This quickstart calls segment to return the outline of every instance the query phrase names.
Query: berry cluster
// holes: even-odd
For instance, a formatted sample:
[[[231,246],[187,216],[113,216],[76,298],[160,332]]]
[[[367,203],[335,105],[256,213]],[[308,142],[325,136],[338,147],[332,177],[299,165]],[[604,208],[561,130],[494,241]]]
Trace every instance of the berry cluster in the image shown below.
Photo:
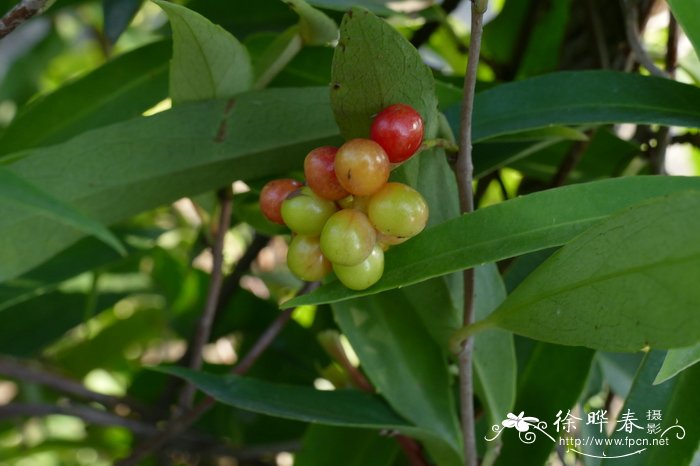
[[[332,270],[346,287],[361,291],[381,279],[384,268],[384,251],[392,245],[398,244],[424,230],[428,217],[428,207],[420,193],[405,184],[388,181],[391,168],[411,157],[418,150],[423,138],[423,122],[418,112],[408,105],[397,104],[386,108],[375,117],[371,129],[371,139],[351,139],[339,148],[325,146],[312,150],[304,160],[305,187],[301,182],[290,179],[278,179],[265,184],[260,196],[261,210],[270,221],[288,226],[294,234],[288,250],[287,263],[290,270],[299,278],[306,281],[319,281]]]

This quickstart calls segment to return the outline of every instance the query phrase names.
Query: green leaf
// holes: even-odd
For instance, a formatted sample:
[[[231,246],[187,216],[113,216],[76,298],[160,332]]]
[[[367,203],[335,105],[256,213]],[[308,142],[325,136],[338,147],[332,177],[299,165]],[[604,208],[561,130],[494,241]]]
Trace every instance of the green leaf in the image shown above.
[[[567,33],[572,8],[570,0],[563,0],[552,4],[548,8],[544,8],[536,3],[529,6],[537,11],[536,18],[527,37],[528,41],[522,52],[516,79],[520,79],[552,71],[558,67],[561,55],[560,51]],[[514,34],[515,41],[523,40],[523,36]],[[527,18],[527,14],[520,17]]]
[[[345,12],[354,7],[360,7],[365,8],[373,13],[378,15],[387,16],[395,14],[395,11],[387,7],[391,0],[307,0],[310,4],[320,8]]]
[[[282,31],[298,22],[298,17],[292,12],[288,6],[278,0],[256,0],[255,2],[233,1],[190,0],[186,5],[191,9],[208,18],[215,19],[217,23],[242,40],[248,36],[264,31]]]
[[[435,95],[435,84],[431,73],[414,47],[396,30],[366,10],[354,8],[344,16],[340,30],[340,39],[333,59],[331,102],[342,135],[347,139],[358,137],[368,137],[373,115],[392,104],[402,103],[413,106],[421,115],[425,123],[425,134],[427,138],[434,137],[437,130],[437,99]]]
[[[200,193],[239,179],[250,179],[281,174],[299,167],[308,151],[321,145],[337,143],[338,131],[330,111],[327,88],[275,89],[241,95],[227,113],[228,101],[213,101],[183,105],[150,117],[128,121],[86,133],[60,145],[23,152],[20,159],[6,166],[10,170],[64,202],[71,204],[102,223],[109,224],[182,197]],[[14,248],[11,255],[4,255],[0,267],[0,282],[14,277],[30,269],[75,242],[82,234],[71,228],[62,228],[38,215],[19,209],[6,209],[0,217],[0,237]],[[68,166],[71,175],[59,176]]]
[[[700,229],[700,192],[683,192],[630,208],[593,227],[576,238],[552,256],[525,280],[489,318],[486,322],[535,339],[561,344],[583,346],[611,351],[637,351],[646,347],[665,348],[692,345],[699,341],[700,315],[697,310],[700,299],[700,289],[694,285],[700,261],[700,244],[697,240],[697,233]]]
[[[289,305],[328,303],[349,299],[419,282],[470,267],[564,244],[597,222],[617,211],[648,199],[690,189],[700,189],[700,179],[685,177],[633,177],[607,180],[569,186],[536,193],[484,208],[428,229],[410,240],[389,250],[385,256],[385,271],[381,280],[374,286],[360,292],[351,292],[338,283],[330,283],[311,293],[288,302]]]
[[[554,140],[559,141],[563,140],[580,141],[586,141],[590,138],[581,130],[565,126],[552,126],[548,127],[529,130],[516,133],[507,134],[494,139],[495,142],[526,142],[550,140]]]
[[[299,31],[305,43],[311,45],[326,45],[334,41],[338,38],[338,27],[336,23],[324,13],[313,7],[303,0],[282,0],[287,4],[300,16]]]
[[[115,229],[115,235],[124,243],[129,255],[125,259],[121,256],[111,247],[94,237],[86,237],[26,274],[0,285],[0,311],[6,308],[53,290],[62,282],[78,275],[82,272],[98,269],[102,270],[108,266],[138,257],[141,252],[139,248],[130,245],[129,242],[139,243],[154,241],[163,231],[156,229],[145,231],[134,228]]]
[[[475,100],[473,136],[476,142],[511,133],[557,125],[597,124],[626,122],[691,127],[700,127],[700,88],[665,79],[610,71],[578,71],[554,73],[531,79],[501,85],[477,94]],[[459,128],[459,107],[455,106],[445,111],[454,131]]]
[[[691,347],[674,349],[668,351],[663,363],[654,381],[654,385],[657,385],[676,376],[681,372],[689,368],[700,361],[700,344]]]
[[[341,457],[344,466],[391,466],[398,452],[398,443],[393,439],[386,436],[381,436],[376,432],[365,430],[343,427],[336,427],[320,425],[310,425],[303,439],[301,448],[295,455],[294,466],[326,466],[330,464],[335,464]]]
[[[374,385],[396,411],[419,427],[434,433],[441,441],[426,442],[426,447],[439,465],[461,464],[461,444],[455,406],[445,354],[422,326],[412,307],[412,303],[399,290],[371,297],[334,304],[333,310],[336,321],[358,355],[364,370]]]
[[[696,0],[668,0],[668,4],[674,16],[690,40],[697,54],[700,55],[700,18],[697,13],[700,9],[700,1]]]
[[[664,464],[682,466],[690,465],[700,441],[700,421],[697,416],[698,410],[697,388],[700,384],[700,366],[695,366],[673,379],[657,385],[653,385],[654,378],[659,371],[664,357],[663,352],[652,352],[647,355],[638,372],[621,413],[631,412],[637,420],[635,424],[640,425],[643,429],[635,429],[630,433],[620,429],[622,425],[619,419],[612,439],[648,440],[650,444],[653,438],[668,438],[669,444],[660,446],[638,446],[614,445],[605,449],[605,455],[610,458],[602,460],[601,466],[621,465],[626,466],[654,466]],[[662,417],[661,421],[651,421],[646,418],[650,410],[660,410]],[[646,428],[648,423],[660,424],[661,430],[657,435],[648,434]],[[682,431],[675,426],[661,437],[661,433],[677,423],[684,429],[681,439],[677,437]],[[612,458],[613,456],[624,455],[643,449],[641,453],[621,458]]]
[[[65,333],[85,321],[85,309],[87,301],[87,295],[79,293],[72,293],[52,292],[39,297],[33,300],[0,310],[0,318],[4,322],[0,329],[0,353],[15,356],[30,356],[40,352],[50,344],[63,337]],[[101,293],[95,305],[95,310],[101,311],[113,305],[119,300],[126,296],[122,294],[111,294]]]
[[[88,234],[93,235],[120,253],[125,255],[126,251],[117,237],[103,225],[73,207],[53,197],[9,170],[0,166],[0,207],[8,207],[11,213],[14,209],[32,213],[62,224]],[[16,246],[7,237],[0,241],[0,257],[11,257],[16,254]]]
[[[277,417],[332,426],[396,430],[418,439],[425,439],[437,442],[438,438],[436,433],[420,429],[412,425],[395,413],[379,396],[353,390],[342,390],[324,391],[302,386],[271,383],[251,378],[232,375],[223,376],[193,371],[180,367],[159,367],[154,370],[177,376],[190,382],[205,393],[222,403],[245,410]]]
[[[58,143],[91,129],[135,117],[167,97],[167,61],[171,48],[169,42],[156,42],[119,56],[81,78],[65,85],[53,92],[34,100],[22,109],[0,138],[0,154],[7,154],[24,149]]]
[[[253,70],[247,50],[236,38],[219,26],[212,24],[209,20],[197,13],[182,6],[160,0],[154,0],[168,15],[173,31],[174,50],[170,70],[170,93],[174,103],[232,97],[250,89],[253,81]]]
[[[518,383],[517,396],[513,413],[517,414],[524,410],[526,416],[533,416],[545,421],[550,425],[555,418],[558,410],[566,410],[574,406],[585,386],[587,376],[595,352],[589,349],[580,347],[567,347],[537,342],[522,371]],[[495,466],[509,466],[521,464],[534,465],[543,465],[556,445],[541,434],[534,444],[526,444],[521,441],[515,429],[507,429],[502,435],[503,446]],[[490,428],[486,435],[490,438],[494,436]],[[508,413],[503,413],[503,420]]]
[[[489,329],[474,336],[474,356],[475,390],[486,410],[490,423],[497,423],[501,421],[504,414],[512,411],[516,393],[516,364],[515,351],[512,334],[500,329]],[[475,268],[475,294],[474,311],[476,320],[484,319],[501,304],[506,297],[505,287],[496,266],[491,264]]]
[[[177,376],[191,382],[201,390],[220,402],[242,409],[272,416],[328,425],[383,429],[402,429],[410,426],[377,396],[354,390],[345,390],[323,391],[303,386],[277,384],[251,378],[232,375],[216,375],[172,366],[152,368],[158,371]]]

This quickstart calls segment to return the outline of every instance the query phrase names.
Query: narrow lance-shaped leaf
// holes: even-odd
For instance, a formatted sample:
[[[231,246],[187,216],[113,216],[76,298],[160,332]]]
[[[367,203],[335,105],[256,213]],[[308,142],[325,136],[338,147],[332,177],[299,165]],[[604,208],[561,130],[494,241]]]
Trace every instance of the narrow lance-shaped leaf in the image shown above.
[[[100,67],[80,78],[64,85],[52,93],[36,98],[22,108],[0,137],[0,154],[8,154],[20,150],[62,142],[88,130],[136,117],[167,97],[167,69],[171,46],[169,42],[161,41],[137,49],[118,56]]]
[[[384,430],[395,430],[421,440],[440,441],[436,434],[413,425],[394,412],[379,396],[353,390],[344,390],[322,391],[307,387],[272,383],[247,377],[228,375],[223,376],[194,371],[180,367],[161,367],[156,370],[183,378],[219,402],[245,410],[277,417],[327,425]]]
[[[695,284],[700,268],[700,242],[696,241],[700,227],[700,191],[680,193],[630,208],[593,227],[576,238],[552,256],[528,277],[484,323],[499,326],[535,339],[567,345],[578,345],[612,351],[638,351],[644,348],[667,348],[691,345],[700,341],[700,313],[696,312],[700,304],[700,289]]]
[[[394,464],[398,451],[398,443],[390,437],[381,435],[376,431],[357,429],[345,427],[335,427],[313,424],[308,427],[303,438],[300,450],[294,456],[294,466],[325,466],[336,463],[342,457],[344,466],[389,466]]]
[[[512,410],[516,394],[516,362],[513,335],[509,332],[498,329],[491,329],[476,335],[474,339],[474,372],[476,377],[475,390],[486,410],[489,422],[494,423],[501,421],[501,417]],[[484,319],[499,306],[506,296],[505,287],[496,266],[491,264],[475,268],[475,300],[474,305],[475,319]]]
[[[681,348],[669,350],[659,371],[654,381],[654,386],[672,378],[687,369],[700,362],[700,344],[686,348]]]
[[[560,435],[553,426],[558,410],[565,412],[576,403],[584,387],[595,352],[587,348],[579,347],[563,347],[537,341],[528,359],[521,372],[513,414],[524,412],[524,416],[535,417],[547,423],[546,431],[556,436]],[[519,432],[515,429],[506,429],[500,436],[503,446],[495,464],[497,466],[510,466],[518,464],[543,465],[556,445],[544,435],[537,433],[537,441],[531,444],[524,443],[519,437]],[[493,439],[495,435],[495,428],[502,428],[500,422],[487,431],[486,438]],[[508,413],[502,413],[503,421]]]
[[[697,13],[700,9],[700,0],[668,0],[668,4],[674,16],[680,24],[693,45],[697,54],[700,55],[700,17]]]
[[[89,217],[73,207],[53,197],[0,165],[0,207],[4,207],[0,212],[11,215],[12,210],[23,210],[37,214],[54,222],[61,223],[96,237],[113,248],[121,254],[125,254],[125,249],[118,239],[103,225]],[[16,246],[9,238],[5,237],[0,242],[0,257],[12,256],[12,251]]]
[[[21,153],[19,159],[6,167],[29,182],[105,224],[111,224],[137,213],[186,196],[200,193],[236,180],[269,176],[298,168],[307,152],[317,146],[337,143],[338,131],[330,111],[327,88],[273,89],[239,96],[233,109],[224,101],[211,101],[181,105],[148,118],[140,118],[91,131],[62,144]],[[13,245],[0,263],[0,282],[12,278],[30,269],[70,245],[82,236],[81,232],[22,209],[13,209],[0,216],[0,238]]]
[[[385,256],[385,271],[381,280],[374,286],[360,292],[352,292],[335,282],[325,285],[314,292],[290,301],[289,305],[328,303],[349,299],[419,282],[466,268],[564,244],[597,222],[617,211],[648,199],[690,189],[700,190],[700,179],[688,177],[628,177],[569,186],[532,194],[481,209],[431,228],[408,241],[389,250]]]
[[[459,465],[462,461],[458,427],[445,354],[421,324],[408,299],[398,291],[386,293],[362,299],[338,303],[333,306],[335,320],[358,354],[362,367],[372,382],[396,411],[419,427],[435,433],[440,442],[427,442],[426,447],[441,465]]]
[[[235,37],[219,26],[215,25],[199,14],[180,5],[160,0],[154,0],[167,14],[172,25],[174,47],[170,70],[170,93],[174,103],[231,97],[248,90],[252,87],[253,71],[247,50]]]
[[[478,94],[475,99],[473,137],[476,142],[506,134],[553,125],[568,125],[623,122],[657,124],[690,127],[700,127],[700,88],[665,79],[611,71],[578,71],[554,73],[526,80],[500,85]],[[459,130],[459,108],[454,106],[445,111],[454,132]]]
[[[645,358],[636,376],[616,424],[611,445],[606,448],[603,455],[609,457],[602,461],[601,466],[653,466],[662,465],[687,466],[691,464],[700,442],[700,420],[697,415],[698,411],[697,387],[700,383],[700,366],[695,366],[675,378],[658,385],[653,385],[653,381],[663,361],[663,352],[652,351]],[[625,428],[623,416],[627,413],[635,426],[629,425]],[[653,439],[666,439],[667,444],[653,445]],[[653,425],[652,429],[655,433],[649,433],[649,424]],[[651,445],[642,445],[645,438]],[[634,446],[624,443],[628,441],[635,442]]]

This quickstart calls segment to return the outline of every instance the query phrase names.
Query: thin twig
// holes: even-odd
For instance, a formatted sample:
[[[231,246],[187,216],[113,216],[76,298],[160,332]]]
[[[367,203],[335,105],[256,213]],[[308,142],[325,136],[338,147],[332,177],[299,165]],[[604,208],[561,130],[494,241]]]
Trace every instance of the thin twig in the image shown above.
[[[40,12],[44,8],[48,1],[49,0],[23,0],[16,5],[1,18],[0,19],[0,39],[4,38],[22,24]]]
[[[636,60],[653,75],[659,77],[668,78],[669,76],[666,72],[657,67],[644,48],[638,27],[639,17],[637,7],[629,0],[620,0],[625,20],[625,29],[627,40],[634,54]]]
[[[260,253],[269,243],[270,237],[256,232],[250,244],[247,248],[243,255],[237,262],[233,271],[224,279],[218,304],[217,315],[219,315],[220,311],[225,308],[231,299],[240,288],[240,279],[249,271],[252,264],[256,259]]]
[[[160,431],[155,425],[139,420],[126,418],[87,406],[70,404],[60,405],[28,403],[13,403],[0,407],[0,421],[21,417],[45,417],[51,415],[63,415],[79,418],[91,425],[122,427],[138,435],[155,435]],[[216,438],[204,433],[194,432],[187,432],[182,438],[182,442],[172,446],[173,450],[190,453],[204,450],[209,455],[234,457],[240,460],[245,459],[253,459],[264,455],[270,451],[288,451],[298,449],[298,441],[287,442],[265,446],[256,446],[247,448],[235,449],[219,442]]]
[[[671,144],[690,144],[700,149],[700,133],[683,133],[685,134],[677,135],[673,136],[670,141]]]
[[[157,428],[153,425],[132,419],[125,418],[112,413],[81,405],[25,404],[27,403],[14,403],[0,406],[0,420],[10,419],[17,417],[42,417],[54,414],[60,414],[80,418],[92,425],[109,426],[117,426],[125,428],[136,434],[145,435],[151,435],[155,432],[157,432]]]
[[[668,38],[667,41],[667,50],[665,60],[665,67],[670,76],[674,77],[678,63],[678,24],[672,12],[669,10]]]
[[[202,350],[210,338],[212,326],[218,305],[223,279],[223,253],[225,237],[230,225],[232,205],[232,195],[230,187],[222,189],[219,193],[220,201],[220,213],[215,237],[214,248],[212,249],[213,263],[211,277],[205,306],[199,321],[193,342],[189,367],[194,370],[200,369],[202,365]],[[187,384],[183,390],[181,397],[181,406],[191,406],[195,391],[193,384]]]
[[[666,126],[661,126],[656,133],[656,146],[650,151],[651,155],[652,168],[654,173],[662,175],[667,173],[665,167],[667,149],[671,141],[670,127]],[[672,13],[669,11],[668,37],[667,42],[665,60],[666,71],[669,78],[674,78],[677,65],[678,29],[678,25]]]
[[[224,278],[221,288],[220,294],[212,328],[216,328],[223,311],[240,288],[240,281],[243,276],[248,273],[252,264],[256,260],[261,250],[269,243],[270,237],[256,232],[250,244],[246,249],[243,255],[237,262],[232,272]],[[172,406],[173,400],[178,396],[176,394],[185,383],[182,379],[171,376],[163,391],[159,402],[157,411],[162,412],[166,412],[168,407]],[[193,350],[193,343],[187,344],[187,350],[177,363],[178,365],[187,366],[187,361],[191,361],[191,354]]]
[[[473,184],[472,144],[472,123],[475,88],[483,27],[483,15],[488,4],[487,0],[473,0],[471,12],[471,37],[468,62],[464,84],[464,93],[461,112],[460,147],[456,168],[460,202],[460,209],[463,214],[474,211]],[[477,466],[477,461],[472,372],[473,338],[467,338],[464,342],[459,353],[459,360],[461,416],[465,461],[465,466]],[[463,325],[470,325],[473,321],[474,291],[474,271],[472,267],[463,272],[464,292],[464,312]]]
[[[563,186],[571,174],[577,166],[590,143],[590,139],[574,143],[573,145],[558,168],[558,169],[551,181],[550,186],[552,188]]]
[[[169,421],[165,428],[157,434],[147,439],[140,445],[135,448],[128,457],[116,462],[115,466],[135,466],[148,456],[159,450],[170,441],[179,435],[195,422],[215,404],[215,399],[207,395],[201,402],[179,416]],[[251,349],[241,361],[230,371],[237,375],[244,375],[269,347],[289,321],[296,308],[286,308],[280,312],[276,318],[259,338]],[[299,296],[311,292],[319,285],[315,282],[304,284],[297,294]]]
[[[49,387],[62,393],[74,396],[82,399],[99,403],[106,407],[112,408],[119,405],[127,406],[131,410],[143,413],[148,410],[133,400],[111,396],[89,390],[81,383],[54,372],[44,369],[40,369],[32,367],[25,361],[4,356],[0,356],[0,375],[16,379]]]
[[[590,21],[591,21],[592,31],[595,41],[601,68],[606,69],[610,69],[610,59],[606,42],[604,30],[601,19],[598,7],[594,4],[594,0],[586,0],[586,5]]]

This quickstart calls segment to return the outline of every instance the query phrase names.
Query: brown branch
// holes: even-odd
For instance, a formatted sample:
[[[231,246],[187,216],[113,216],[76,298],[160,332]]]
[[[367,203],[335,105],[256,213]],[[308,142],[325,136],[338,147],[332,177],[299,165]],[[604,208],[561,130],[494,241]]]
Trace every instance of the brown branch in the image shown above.
[[[219,300],[217,312],[217,317],[221,310],[225,308],[231,299],[240,288],[240,279],[249,271],[252,264],[256,259],[263,248],[267,246],[270,240],[268,236],[256,232],[250,244],[243,255],[238,261],[233,271],[224,279]]]
[[[122,427],[138,435],[156,435],[160,430],[153,424],[133,419],[126,418],[107,412],[81,405],[60,405],[25,403],[13,403],[8,405],[0,406],[0,421],[23,417],[43,417],[56,414],[79,418],[91,425]],[[272,451],[288,451],[298,449],[298,441],[269,445],[264,445],[242,448],[233,448],[221,443],[215,438],[207,434],[195,432],[187,432],[182,438],[180,443],[168,447],[175,451],[189,453],[202,451],[211,456],[224,456],[233,457],[240,460],[248,460],[258,458]]]
[[[700,133],[683,133],[685,134],[673,136],[670,141],[671,144],[690,144],[696,147],[700,148]]]
[[[656,146],[650,151],[652,167],[654,173],[662,175],[667,173],[665,167],[666,155],[667,149],[671,141],[670,128],[667,126],[661,126],[656,133]],[[678,51],[678,25],[671,11],[669,11],[668,37],[666,46],[665,65],[667,76],[674,79],[677,65]]]
[[[590,18],[592,33],[594,37],[600,65],[604,69],[610,69],[611,65],[605,37],[605,33],[598,7],[594,4],[594,0],[586,0],[586,4],[589,20]]]
[[[668,39],[667,40],[667,50],[665,60],[665,67],[670,76],[674,77],[678,62],[678,24],[672,12],[669,9]]]
[[[635,4],[629,0],[620,0],[625,20],[625,30],[628,42],[634,54],[636,61],[645,68],[653,75],[659,77],[668,78],[669,76],[666,72],[657,67],[644,48],[638,27],[639,20],[639,16],[637,8]]]
[[[207,294],[206,304],[198,322],[196,333],[192,345],[191,358],[188,366],[195,371],[202,367],[202,350],[210,338],[212,326],[218,305],[223,279],[223,253],[225,237],[230,225],[232,205],[232,193],[230,187],[221,189],[219,193],[220,203],[220,211],[213,249],[212,250],[213,262],[210,285]],[[195,391],[193,384],[187,384],[181,395],[181,406],[191,406]]]
[[[0,406],[0,420],[10,419],[17,417],[42,417],[54,414],[60,414],[79,418],[93,425],[108,426],[116,426],[123,427],[134,433],[142,435],[151,435],[158,430],[156,427],[150,424],[135,420],[122,417],[105,411],[101,411],[90,407],[79,405],[26,404],[24,403],[13,403],[4,406]]]
[[[113,408],[119,405],[127,406],[133,411],[144,413],[148,410],[134,400],[107,395],[89,390],[81,383],[57,373],[48,370],[31,367],[28,362],[4,356],[0,356],[0,374],[7,377],[45,386],[66,394],[74,396],[82,399],[99,403],[106,407]]]
[[[460,149],[456,166],[457,180],[459,190],[460,210],[463,214],[472,212],[474,208],[473,186],[472,139],[472,126],[474,97],[483,28],[483,14],[488,4],[487,0],[473,0],[471,12],[471,37],[468,62],[464,84],[464,92],[461,111]],[[468,338],[463,342],[459,356],[460,392],[461,418],[465,460],[465,466],[477,466],[477,459],[473,391],[472,357],[473,353],[473,338]],[[473,321],[474,293],[474,268],[463,271],[464,295],[463,325],[470,325]]]
[[[49,0],[23,0],[15,6],[0,19],[0,39],[1,39],[8,35],[25,22],[40,12],[44,8],[48,1]]]
[[[208,395],[200,403],[169,422],[162,431],[146,440],[134,449],[128,457],[116,462],[115,466],[136,466],[144,459],[160,449],[170,441],[179,435],[195,422],[215,404],[216,400]],[[251,349],[241,361],[232,369],[232,373],[238,375],[244,375],[267,349],[290,320],[295,308],[286,308],[280,312],[276,318],[259,338]],[[311,292],[319,285],[316,281],[304,285],[296,295],[299,296]]]
[[[589,140],[576,142],[571,148],[558,168],[550,183],[550,188],[554,188],[563,186],[580,161],[590,143],[590,138]]]

